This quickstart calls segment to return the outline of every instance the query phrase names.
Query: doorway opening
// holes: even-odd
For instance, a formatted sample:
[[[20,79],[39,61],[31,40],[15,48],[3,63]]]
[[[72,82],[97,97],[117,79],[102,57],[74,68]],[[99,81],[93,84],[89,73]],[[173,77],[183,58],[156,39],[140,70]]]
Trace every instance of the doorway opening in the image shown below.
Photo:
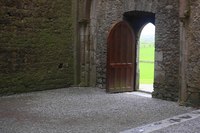
[[[116,92],[130,92],[139,90],[142,91],[141,87],[139,88],[140,84],[139,81],[140,81],[139,76],[140,78],[139,65],[139,54],[140,50],[139,45],[139,40],[141,32],[141,31],[145,26],[148,22],[149,23],[155,24],[155,13],[140,11],[131,11],[129,12],[125,12],[123,15],[123,20],[114,25],[111,29],[107,39],[107,79],[106,88],[107,92],[115,93]],[[151,82],[147,85],[151,85],[153,89],[153,87],[153,77]],[[145,90],[147,89],[143,90],[143,91],[152,93],[150,92],[154,89],[148,90],[150,89]],[[154,53],[152,53],[153,57],[153,62],[154,60]],[[153,33],[155,34],[155,28]],[[154,70],[154,64],[153,66],[153,72]],[[140,85],[144,85],[146,84],[142,84]]]
[[[150,93],[154,92],[153,91],[154,73],[154,64],[155,56],[154,58],[155,52],[155,27],[152,23],[148,23],[143,26],[140,33],[139,42],[139,46],[137,52],[138,50],[139,62],[139,90],[142,91]]]

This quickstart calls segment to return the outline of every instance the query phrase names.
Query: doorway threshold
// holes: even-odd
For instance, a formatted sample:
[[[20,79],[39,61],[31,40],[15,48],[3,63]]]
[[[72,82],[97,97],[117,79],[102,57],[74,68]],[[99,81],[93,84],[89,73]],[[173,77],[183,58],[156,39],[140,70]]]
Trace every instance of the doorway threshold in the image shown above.
[[[152,97],[151,93],[148,93],[140,91],[136,91],[131,93],[134,95],[141,96],[143,97],[152,98]]]
[[[154,90],[153,85],[154,84],[140,84],[139,86],[139,90],[137,90],[143,92],[147,93],[152,94],[153,90]]]
[[[151,95],[153,93],[148,91],[142,90],[137,90],[137,92],[149,94]]]

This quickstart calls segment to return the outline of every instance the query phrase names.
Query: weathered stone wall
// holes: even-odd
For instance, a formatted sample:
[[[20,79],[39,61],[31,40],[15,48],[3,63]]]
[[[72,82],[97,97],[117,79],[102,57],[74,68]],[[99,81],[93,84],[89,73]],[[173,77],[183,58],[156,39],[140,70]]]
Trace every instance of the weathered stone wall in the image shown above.
[[[96,39],[97,37],[96,55],[96,62],[97,80],[97,86],[103,88],[105,88],[106,78],[106,72],[107,46],[107,37],[110,29],[112,25],[120,20],[122,20],[122,12],[123,14],[122,5],[123,1],[105,1],[101,0],[98,5],[99,6],[98,10],[99,8],[97,19],[97,24],[98,26],[97,31],[98,29],[97,34]]]
[[[73,41],[72,36],[73,32],[72,25],[72,19],[71,10],[72,4],[71,0],[0,0],[0,94],[8,94],[31,91],[49,89],[53,88],[66,87],[73,84]]]
[[[179,48],[180,50],[179,43],[179,14],[178,1],[171,0],[168,0],[164,1],[159,1],[158,4],[156,14],[156,25],[155,56],[155,79],[153,97],[169,100],[177,101],[178,100],[179,84],[179,57],[180,59],[179,53],[180,55]]]
[[[100,88],[105,88],[106,76],[106,64],[107,42],[106,42],[109,31],[113,25],[122,20],[123,20],[123,13],[130,11],[134,11],[135,10],[139,11],[143,11],[155,13],[156,10],[157,0],[142,0],[144,1],[138,0],[111,0],[107,1],[103,0],[99,0],[101,1],[98,1],[98,5],[96,10],[97,14],[97,21],[96,26],[97,24],[97,28],[96,35],[97,33],[96,39],[97,37],[96,52],[96,58],[97,86],[102,87]]]
[[[200,106],[200,4],[200,0],[191,0],[190,3],[190,11],[188,12],[189,16],[188,21],[187,19],[185,24],[186,32],[186,38],[188,45],[188,52],[187,50],[188,56],[188,66],[187,66],[188,68],[186,72],[187,72],[187,84],[189,96],[188,98],[189,98],[187,102],[190,102],[194,104],[199,104]],[[191,92],[195,92],[193,93],[190,95]]]
[[[109,31],[113,24],[122,20],[123,13],[130,11],[144,11],[154,13],[156,14],[156,24],[155,22],[156,30],[156,42],[155,72],[155,77],[154,90],[153,97],[169,100],[173,100],[174,101],[178,100],[179,82],[179,28],[178,5],[178,1],[170,0],[163,1],[151,0],[144,0],[146,1],[137,0],[105,1],[101,0],[103,1],[99,1],[97,11],[98,12],[97,17],[97,51],[96,49],[97,63],[96,69],[97,71],[97,85],[104,88],[106,80],[106,56],[107,48],[106,42]]]

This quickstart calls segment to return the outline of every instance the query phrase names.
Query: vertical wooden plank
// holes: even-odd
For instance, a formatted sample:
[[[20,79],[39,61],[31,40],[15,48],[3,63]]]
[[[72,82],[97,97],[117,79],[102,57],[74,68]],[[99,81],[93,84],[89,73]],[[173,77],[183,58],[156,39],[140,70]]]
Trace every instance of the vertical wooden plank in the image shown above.
[[[122,36],[121,43],[121,58],[120,62],[123,64],[127,63],[126,62],[126,51],[127,47],[126,49],[127,45],[126,46],[127,42],[127,38],[124,38],[126,37],[127,32],[127,28],[125,24],[123,24],[121,34],[124,36],[126,36],[124,37],[123,38]],[[126,71],[124,71],[128,68],[122,67],[121,70],[121,80],[120,78],[121,82],[122,89],[126,89]]]
[[[108,48],[107,71],[107,81],[107,90],[110,92],[119,92],[132,91],[133,89],[133,81],[134,69],[133,71],[134,65],[134,60],[133,55],[134,50],[133,49],[133,45],[135,45],[134,35],[131,28],[126,22],[122,21],[115,25],[111,31],[108,38]]]
[[[120,43],[119,46],[119,56],[118,63],[122,63],[122,59],[123,53],[122,49],[123,45],[123,39],[125,39],[121,36],[123,36],[124,29],[125,31],[124,26],[122,22],[119,29],[119,33],[121,34],[119,40],[120,38],[119,43]],[[121,67],[117,68],[120,70],[118,70],[119,74],[119,79],[118,77],[119,81],[119,88],[123,89],[121,88],[123,88],[122,81],[122,68]]]

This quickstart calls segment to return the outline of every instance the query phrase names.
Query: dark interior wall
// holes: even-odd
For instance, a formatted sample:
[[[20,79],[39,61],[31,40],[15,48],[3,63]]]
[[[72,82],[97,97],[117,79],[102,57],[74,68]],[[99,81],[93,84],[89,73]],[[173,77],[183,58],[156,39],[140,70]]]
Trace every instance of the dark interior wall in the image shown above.
[[[72,4],[72,0],[0,0],[0,94],[8,94],[47,89],[55,88],[66,87],[73,84],[73,44],[72,14],[71,10]]]
[[[127,12],[123,14],[123,19],[128,22],[131,26],[138,36],[140,36],[137,34],[140,34],[140,32],[145,25],[149,23],[151,23],[155,25],[155,13],[140,11],[129,11],[131,12]]]

